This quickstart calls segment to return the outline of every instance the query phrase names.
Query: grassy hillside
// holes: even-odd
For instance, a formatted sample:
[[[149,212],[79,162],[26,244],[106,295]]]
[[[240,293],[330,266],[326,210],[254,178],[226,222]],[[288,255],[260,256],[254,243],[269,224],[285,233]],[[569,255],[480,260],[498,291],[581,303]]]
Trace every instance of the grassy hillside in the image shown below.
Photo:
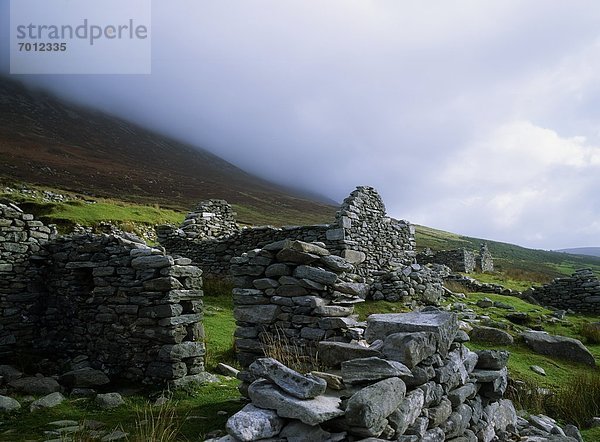
[[[77,224],[85,226],[94,226],[101,222],[111,222],[124,227],[138,225],[152,226],[159,224],[167,223],[178,225],[182,222],[189,209],[180,209],[167,204],[146,204],[130,202],[112,198],[96,198],[45,186],[37,186],[18,184],[13,185],[8,192],[0,186],[0,197],[18,203],[23,210],[34,215],[41,220],[47,223],[58,224],[59,230],[67,231]],[[261,211],[250,205],[232,204],[237,214],[238,223],[248,225],[294,225],[315,224],[329,221],[328,217],[312,212],[307,212],[295,207],[274,207],[272,212],[266,209]],[[49,192],[66,197],[65,201],[49,201],[44,192]],[[21,191],[26,187],[26,192]]]
[[[529,249],[512,244],[469,237],[443,231],[423,226],[416,226],[416,233],[417,249],[422,250],[428,247],[434,250],[447,250],[462,247],[471,250],[478,251],[481,243],[486,242],[493,257],[495,268],[509,275],[520,276],[516,279],[523,279],[538,282],[544,282],[562,275],[569,275],[577,269],[584,268],[590,268],[600,275],[600,258],[591,256],[575,255],[551,251]]]
[[[294,223],[296,219],[312,219],[323,222],[333,218],[335,210],[330,201],[283,187],[246,172],[198,146],[192,146],[107,114],[68,103],[41,91],[28,89],[19,83],[0,76],[0,185],[20,182],[48,187],[55,187],[97,198],[115,198],[138,204],[158,204],[178,210],[187,210],[198,201],[211,198],[225,199],[254,213],[277,217],[279,213],[286,223]]]

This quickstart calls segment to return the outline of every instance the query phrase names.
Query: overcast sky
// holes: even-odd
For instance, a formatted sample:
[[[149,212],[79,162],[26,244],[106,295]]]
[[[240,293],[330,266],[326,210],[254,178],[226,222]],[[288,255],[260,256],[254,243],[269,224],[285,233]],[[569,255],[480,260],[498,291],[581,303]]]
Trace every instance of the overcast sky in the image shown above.
[[[340,201],[357,185],[372,185],[381,192],[391,216],[459,233],[547,249],[600,245],[600,3],[596,1],[520,1],[279,0],[155,0],[152,5],[152,74],[123,76],[21,76],[27,82],[44,86],[65,97],[100,108],[206,148],[246,170],[276,181],[314,191]],[[2,33],[2,70],[8,71],[6,31]],[[8,27],[8,0],[0,0],[3,30]]]

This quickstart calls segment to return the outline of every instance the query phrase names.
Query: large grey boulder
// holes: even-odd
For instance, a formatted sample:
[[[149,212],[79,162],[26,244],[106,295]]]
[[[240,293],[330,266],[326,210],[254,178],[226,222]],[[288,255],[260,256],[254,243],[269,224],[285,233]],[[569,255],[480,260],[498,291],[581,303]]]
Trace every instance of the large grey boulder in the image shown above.
[[[583,363],[591,366],[595,366],[595,360],[593,356],[585,346],[579,340],[567,337],[555,335],[550,335],[544,332],[528,331],[521,334],[526,343],[534,352],[549,356]]]
[[[436,353],[437,342],[434,334],[429,332],[416,332],[412,333],[395,333],[391,334],[386,337],[381,351],[386,358],[404,364],[410,369],[414,367],[425,359]]]
[[[80,388],[84,388],[101,386],[110,383],[110,380],[106,374],[100,370],[96,370],[90,367],[86,367],[68,372],[62,375],[59,379],[60,383],[71,388],[77,387]]]
[[[34,411],[48,408],[52,408],[57,406],[61,404],[65,399],[65,398],[62,394],[58,392],[54,392],[47,395],[39,399],[32,402],[30,406],[30,411]]]
[[[407,332],[429,332],[433,333],[436,339],[438,350],[443,357],[445,357],[458,331],[458,322],[456,314],[448,312],[412,312],[408,313],[388,314],[375,314],[368,317],[367,322],[368,324],[365,333],[365,339],[369,342],[379,339],[384,340],[386,336],[396,333]]]
[[[499,345],[511,345],[514,343],[514,339],[508,332],[493,327],[479,326],[473,326],[473,329],[470,334],[470,339],[477,341],[486,342]]]
[[[98,394],[94,401],[96,405],[103,409],[109,409],[116,408],[126,403],[119,393],[114,392],[112,393]]]
[[[285,421],[279,417],[275,411],[261,409],[249,404],[241,410],[229,418],[226,424],[227,432],[232,436],[241,441],[246,442],[273,437],[279,434],[282,429]]]
[[[327,382],[323,379],[315,376],[311,374],[303,375],[287,367],[278,361],[272,358],[259,358],[250,365],[249,369],[255,376],[268,379],[277,385],[286,392],[300,399],[309,399],[314,398],[324,393],[327,387]]]
[[[499,370],[507,366],[510,354],[508,351],[502,350],[484,350],[476,352],[478,357],[476,368],[482,369],[495,370]]]
[[[411,376],[411,371],[403,364],[396,361],[390,361],[375,357],[350,360],[342,362],[341,367],[342,378],[345,383],[351,384],[376,381],[392,377]]]
[[[399,378],[390,378],[378,382],[362,389],[350,397],[347,404],[345,418],[349,425],[365,428],[370,428],[375,426],[390,415],[401,404],[406,392],[406,387],[403,381]]]
[[[309,425],[317,425],[334,418],[343,415],[344,411],[340,409],[341,398],[325,394],[313,399],[309,399],[303,400],[286,393],[278,387],[265,380],[259,380],[252,383],[248,389],[248,394],[254,405],[261,408],[275,410],[280,417],[297,419]]]
[[[357,344],[337,342],[327,341],[322,341],[318,343],[319,360],[324,366],[331,367],[339,367],[342,362],[359,358],[376,357],[381,356],[381,352],[375,349],[362,346]]]
[[[499,431],[504,431],[516,428],[517,422],[517,414],[513,404],[510,400],[502,399],[497,402],[493,402],[485,408],[484,413],[487,417],[488,422],[492,423],[495,429]]]
[[[3,380],[5,382],[10,382],[20,378],[21,378],[24,374],[15,368],[9,365],[0,365],[0,376]]]
[[[33,395],[46,395],[55,392],[59,392],[61,388],[58,382],[54,378],[48,377],[25,377],[13,381],[9,383],[10,387],[20,392]]]
[[[6,413],[10,412],[15,411],[21,408],[21,407],[20,403],[16,400],[10,397],[0,395],[0,413]]]

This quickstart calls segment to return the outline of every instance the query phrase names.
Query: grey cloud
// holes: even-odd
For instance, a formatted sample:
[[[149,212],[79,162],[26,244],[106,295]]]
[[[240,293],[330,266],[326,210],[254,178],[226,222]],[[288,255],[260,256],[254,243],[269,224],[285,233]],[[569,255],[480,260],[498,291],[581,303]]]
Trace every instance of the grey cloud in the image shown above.
[[[597,114],[596,101],[534,88],[567,57],[596,43],[600,6],[591,1],[454,1],[435,4],[398,1],[288,1],[264,0],[251,2],[174,0],[153,2],[153,72],[151,76],[42,76],[22,78],[29,83],[46,87],[64,96],[133,120],[212,151],[247,170],[289,185],[302,186],[340,200],[357,184],[371,184],[379,188],[392,215],[437,227],[548,248],[557,247],[554,226],[539,240],[520,234],[540,222],[537,209],[521,219],[521,224],[501,229],[492,227],[498,210],[482,204],[469,210],[447,203],[474,199],[479,187],[441,185],[438,179],[463,153],[498,128],[516,121],[528,121],[537,126],[554,130],[560,137],[587,136],[591,143],[600,138],[590,121]],[[578,181],[578,192],[591,196],[597,192],[597,180]],[[581,233],[569,245],[598,245],[598,236]],[[499,182],[485,190],[488,197],[502,193],[510,183]],[[598,84],[589,80],[581,86],[597,100]],[[576,206],[569,203],[569,210],[583,209],[584,197]],[[9,1],[0,0],[3,18]],[[547,208],[558,213],[568,206]],[[598,217],[598,206],[589,209]],[[7,60],[5,44],[3,66]]]

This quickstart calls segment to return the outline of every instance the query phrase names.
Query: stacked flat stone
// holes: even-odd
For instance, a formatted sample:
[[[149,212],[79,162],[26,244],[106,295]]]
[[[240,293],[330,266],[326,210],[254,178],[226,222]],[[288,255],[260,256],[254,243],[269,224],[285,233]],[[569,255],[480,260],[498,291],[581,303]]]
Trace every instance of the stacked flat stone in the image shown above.
[[[576,312],[591,313],[600,313],[600,281],[591,269],[579,269],[569,277],[555,279],[554,281],[541,287],[533,287],[525,292],[524,295],[529,295],[542,305],[566,310],[570,309]]]
[[[443,280],[438,272],[428,267],[422,266],[419,264],[414,264],[391,272],[374,272],[374,281],[371,285],[371,297],[375,300],[384,300],[392,302],[401,302],[407,305],[413,306],[420,305],[437,305],[444,295]]]
[[[331,342],[321,342],[320,353],[332,368],[306,375],[296,372],[269,358],[259,359],[249,367],[248,376],[254,379],[247,391],[252,403],[230,418],[227,424],[228,436],[221,441],[249,441],[271,438],[275,440],[361,440],[366,437],[407,442],[430,441],[472,441],[513,440],[520,428],[513,402],[502,398],[507,385],[508,352],[487,350],[475,353],[456,341],[458,323],[455,314],[445,312],[370,315],[364,336],[371,346]]]
[[[321,243],[308,243],[300,241],[285,240],[269,244],[261,249],[253,250],[231,260],[231,270],[235,285],[233,296],[235,306],[234,314],[237,324],[235,335],[238,360],[245,366],[264,354],[264,343],[275,340],[282,336],[293,346],[311,351],[320,340],[339,340],[349,342],[355,338],[359,338],[353,304],[364,301],[369,289],[360,277],[352,274],[353,266],[342,258],[331,254]]]
[[[156,230],[159,242],[170,253],[177,254],[191,258],[194,264],[199,266],[208,274],[225,276],[229,274],[231,258],[238,256],[247,251],[261,248],[270,243],[287,239],[309,242],[322,242],[331,253],[343,257],[355,265],[355,272],[363,276],[368,276],[374,271],[408,265],[414,262],[415,253],[414,227],[405,221],[398,221],[386,216],[385,207],[380,197],[374,189],[369,187],[358,187],[343,203],[333,223],[304,226],[291,226],[280,228],[269,226],[246,228],[240,229],[235,222],[231,208],[224,201],[220,201],[218,210],[211,205],[211,201],[201,203],[199,207],[208,212],[197,210],[190,213],[180,228],[167,225],[158,226]],[[203,218],[203,214],[209,217]]]
[[[149,247],[137,238],[90,234],[49,238],[51,231],[40,222],[14,208],[0,205],[0,302],[2,321],[0,328],[0,344],[6,353],[5,362],[18,361],[23,354],[45,357],[57,367],[75,365],[81,359],[113,378],[159,383],[191,381],[187,376],[202,374],[204,353],[202,319],[202,272],[186,258],[176,258],[166,255],[163,250]]]
[[[499,284],[491,283],[485,283],[478,281],[478,280],[468,276],[457,274],[451,274],[443,278],[447,281],[451,281],[462,285],[470,291],[474,292],[489,293],[521,297],[522,293],[516,290],[507,288]]]
[[[40,315],[37,300],[43,290],[32,283],[39,278],[39,268],[29,259],[34,255],[40,256],[46,252],[41,247],[55,234],[55,230],[34,219],[33,215],[23,213],[20,208],[14,205],[0,204],[0,316],[2,320],[0,327],[0,356],[6,360],[15,349],[30,345],[34,338],[34,328],[31,324],[38,320]]]
[[[188,232],[172,226],[163,225],[156,228],[159,242],[170,252],[191,258],[194,264],[202,268],[206,274],[225,276],[229,275],[231,259],[253,249],[261,248],[270,243],[287,239],[294,239],[309,242],[325,241],[329,225],[293,226],[279,228],[268,226],[245,228],[232,230],[229,234],[214,238],[201,238],[193,236],[188,236]]]
[[[239,230],[235,217],[236,215],[232,208],[226,201],[213,199],[200,202],[194,210],[187,214],[186,218],[182,224],[181,229],[188,238],[197,238],[201,239],[216,238],[223,236],[227,236]]]

